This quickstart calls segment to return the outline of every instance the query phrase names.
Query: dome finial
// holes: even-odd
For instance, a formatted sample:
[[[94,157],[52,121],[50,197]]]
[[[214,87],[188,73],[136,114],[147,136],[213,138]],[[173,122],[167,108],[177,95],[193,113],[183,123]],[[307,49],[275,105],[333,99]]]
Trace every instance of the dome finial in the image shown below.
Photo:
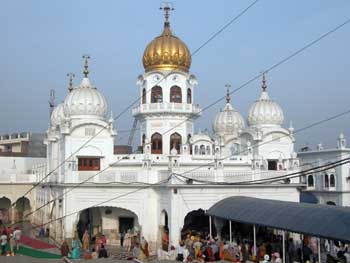
[[[160,7],[160,10],[164,10],[165,21],[164,22],[164,28],[163,35],[169,35],[171,34],[170,27],[169,16],[170,11],[173,11],[174,9],[173,7],[169,5],[169,2],[164,2],[163,7]]]
[[[75,74],[73,73],[67,73],[67,77],[69,77],[69,88],[68,86],[69,93],[73,91],[73,79],[75,76]]]
[[[86,54],[81,57],[84,59],[85,59],[84,65],[84,69],[83,73],[85,78],[88,78],[89,71],[88,70],[88,61],[90,58],[90,56]]]
[[[225,84],[226,90],[226,102],[229,103],[230,103],[230,98],[231,100],[230,95],[230,91],[231,85],[229,84]]]
[[[267,71],[264,71],[262,74],[262,90],[265,91],[266,91],[267,87],[266,80],[266,75]]]

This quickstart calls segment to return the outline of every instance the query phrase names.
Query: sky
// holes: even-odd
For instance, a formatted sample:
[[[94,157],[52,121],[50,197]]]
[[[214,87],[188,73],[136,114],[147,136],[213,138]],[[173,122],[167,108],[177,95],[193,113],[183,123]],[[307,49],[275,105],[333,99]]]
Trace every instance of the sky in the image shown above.
[[[163,13],[159,8],[162,1],[68,0],[55,1],[37,0],[28,1],[12,0],[1,0],[0,5],[0,134],[26,131],[35,132],[45,132],[49,123],[48,97],[50,89],[55,89],[57,102],[62,102],[67,94],[68,81],[66,74],[72,71],[76,76],[73,84],[78,85],[82,78],[83,65],[82,54],[90,54],[90,81],[106,96],[110,109],[116,115],[122,111],[140,95],[136,82],[137,76],[143,73],[142,56],[145,47],[155,37],[161,33],[163,25]],[[329,1],[325,0],[260,0],[257,4],[192,57],[191,73],[195,74],[199,82],[194,92],[194,101],[204,107],[225,94],[225,84],[230,82],[233,90],[261,72],[349,18],[350,0]],[[344,27],[286,63],[269,72],[267,78],[269,96],[280,104],[284,111],[286,128],[292,120],[295,129],[300,129],[314,122],[350,109],[350,58],[349,54],[350,38],[350,24]],[[171,2],[175,9],[170,16],[171,30],[186,43],[190,50],[194,51],[231,19],[248,6],[251,1],[245,0],[190,1],[176,0]],[[335,147],[338,134],[343,131],[350,143],[350,115],[342,117],[296,134],[296,147],[307,145],[313,149],[320,142],[326,147]],[[246,118],[250,106],[260,95],[261,80],[257,80],[232,95],[231,104]],[[207,129],[211,131],[213,117],[225,105],[222,101],[204,112],[195,127],[196,131]],[[131,129],[133,120],[130,110],[116,120],[117,131]],[[128,133],[119,133],[117,143],[122,144],[127,141]]]

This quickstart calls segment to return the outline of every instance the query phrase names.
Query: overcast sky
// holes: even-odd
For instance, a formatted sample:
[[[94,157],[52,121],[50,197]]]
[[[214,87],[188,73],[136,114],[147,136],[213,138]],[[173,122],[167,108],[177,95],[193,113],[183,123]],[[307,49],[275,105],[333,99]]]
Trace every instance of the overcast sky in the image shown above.
[[[159,8],[161,1],[89,1],[85,0],[37,1],[3,0],[0,4],[0,89],[0,134],[25,131],[43,132],[47,129],[49,121],[48,98],[50,89],[56,89],[57,102],[61,102],[67,94],[67,71],[76,73],[75,85],[81,81],[83,67],[82,54],[90,54],[90,79],[106,97],[113,112],[117,114],[127,107],[139,94],[136,84],[136,77],[143,72],[142,55],[147,43],[162,32],[163,14]],[[199,84],[194,93],[195,101],[204,107],[225,93],[225,83],[230,83],[235,88],[312,40],[349,18],[350,0],[310,0],[306,1],[284,0],[260,0],[255,6],[196,54],[192,60],[191,72],[197,76]],[[267,75],[269,96],[279,102],[285,113],[285,127],[292,119],[295,130],[313,122],[349,109],[350,87],[350,24]],[[247,0],[207,1],[172,1],[176,10],[170,14],[172,31],[187,44],[191,51],[195,50],[223,25],[246,7],[251,2]],[[321,142],[328,147],[335,147],[337,135],[343,130],[350,143],[350,116],[345,116],[296,135],[298,147],[307,143],[312,147]],[[256,81],[232,96],[232,104],[245,118],[250,105],[260,95],[260,81]],[[221,102],[203,113],[201,119],[196,122],[196,130],[211,129],[212,118],[225,104]],[[116,121],[117,129],[131,129],[132,117],[130,111]],[[125,143],[128,134],[119,134],[119,143]]]

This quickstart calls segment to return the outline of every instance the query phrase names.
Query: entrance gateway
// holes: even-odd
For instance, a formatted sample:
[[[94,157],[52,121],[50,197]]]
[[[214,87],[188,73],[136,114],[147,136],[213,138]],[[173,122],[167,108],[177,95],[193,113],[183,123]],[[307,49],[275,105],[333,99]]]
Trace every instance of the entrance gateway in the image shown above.
[[[140,228],[137,215],[131,211],[126,209],[115,207],[93,207],[84,210],[80,213],[79,218],[77,225],[77,233],[80,241],[86,229],[89,232],[91,239],[101,234],[106,236],[106,238],[109,244],[120,245],[120,238],[122,233],[126,233],[129,229],[134,232],[139,232]]]

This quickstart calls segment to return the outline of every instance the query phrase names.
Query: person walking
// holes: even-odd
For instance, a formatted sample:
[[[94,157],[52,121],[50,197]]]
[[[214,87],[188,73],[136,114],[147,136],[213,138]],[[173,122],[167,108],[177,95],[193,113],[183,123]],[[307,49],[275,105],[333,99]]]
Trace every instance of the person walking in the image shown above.
[[[124,239],[125,235],[125,231],[123,230],[120,234],[120,246],[123,247]]]
[[[66,241],[67,240],[63,240],[61,247],[61,256],[64,257],[68,257],[69,251],[69,247]]]
[[[16,241],[15,243],[14,235],[12,234],[10,234],[9,244],[10,246],[10,255],[13,256],[15,255],[14,250],[15,245],[16,247]],[[18,252],[18,249],[17,250]]]
[[[125,235],[124,241],[123,244],[124,245],[127,252],[130,252],[131,250],[131,242],[132,236],[130,228]]]
[[[13,233],[14,240],[16,244],[16,248],[18,252],[19,249],[19,245],[21,237],[21,230],[17,227],[16,227],[14,232]]]
[[[88,232],[88,230],[85,230],[83,237],[82,236],[83,248],[86,252],[87,251],[89,250],[90,240],[90,236]]]
[[[1,251],[1,255],[6,255],[6,249],[7,241],[7,237],[6,230],[3,230],[3,231],[0,237]]]

